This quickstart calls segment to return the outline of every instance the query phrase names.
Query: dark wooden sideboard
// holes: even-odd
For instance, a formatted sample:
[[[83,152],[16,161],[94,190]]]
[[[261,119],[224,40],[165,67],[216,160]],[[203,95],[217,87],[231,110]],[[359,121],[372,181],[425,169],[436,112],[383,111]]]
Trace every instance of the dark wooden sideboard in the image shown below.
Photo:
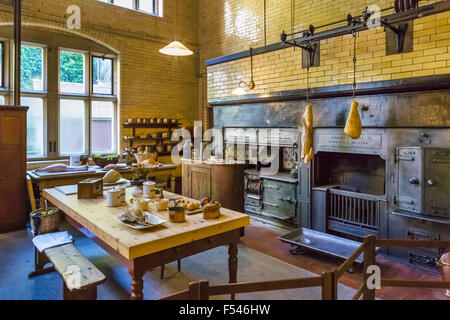
[[[25,185],[26,175],[26,153],[27,131],[27,107],[0,106],[0,233],[12,231],[25,228],[26,224],[26,189]]]
[[[183,196],[195,199],[200,200],[204,197],[219,201],[223,207],[240,212],[244,212],[244,174],[245,164],[215,163],[209,163],[183,160],[182,168],[183,172]]]

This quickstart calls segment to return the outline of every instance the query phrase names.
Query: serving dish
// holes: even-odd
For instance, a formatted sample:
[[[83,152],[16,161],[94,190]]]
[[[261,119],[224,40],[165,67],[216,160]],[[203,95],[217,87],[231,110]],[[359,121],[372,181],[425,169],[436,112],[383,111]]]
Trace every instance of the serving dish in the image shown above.
[[[118,221],[122,224],[126,226],[135,230],[144,230],[157,226],[161,225],[167,222],[167,221],[151,214],[147,212],[144,212],[147,221],[151,222],[147,224],[142,224],[135,222],[128,221],[125,216],[125,215],[117,217]]]

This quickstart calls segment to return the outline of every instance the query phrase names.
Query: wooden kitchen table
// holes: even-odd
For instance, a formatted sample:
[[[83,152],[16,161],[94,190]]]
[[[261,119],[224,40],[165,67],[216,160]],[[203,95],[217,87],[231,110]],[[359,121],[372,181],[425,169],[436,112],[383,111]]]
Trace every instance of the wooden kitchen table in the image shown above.
[[[60,186],[64,186],[76,184],[81,181],[90,178],[102,178],[108,172],[97,166],[94,166],[89,168],[93,172],[70,172],[62,174],[51,175],[45,176],[46,175],[41,176],[32,170],[28,171],[27,173],[31,178],[34,184],[38,185],[40,200],[40,207],[44,208],[43,190]],[[170,187],[170,191],[175,192],[175,174],[178,166],[174,164],[163,164],[155,168],[155,170],[148,175],[156,178],[156,180],[171,177]],[[130,169],[119,171],[123,178],[130,180],[134,178],[133,171]]]
[[[143,300],[143,275],[149,269],[200,253],[224,245],[229,245],[228,253],[229,283],[237,283],[237,247],[245,226],[249,225],[250,219],[248,215],[222,208],[221,211],[222,215],[219,219],[211,220],[204,220],[201,213],[188,216],[185,223],[169,223],[168,211],[153,214],[167,221],[163,226],[155,227],[146,231],[137,231],[121,224],[116,218],[126,211],[126,206],[112,208],[106,207],[106,197],[90,200],[79,200],[76,195],[66,195],[53,188],[44,190],[43,197],[63,211],[68,222],[94,241],[110,254],[117,258],[119,262],[128,268],[131,278],[131,300]],[[127,200],[131,199],[131,189],[127,189]],[[165,191],[166,197],[178,196]]]

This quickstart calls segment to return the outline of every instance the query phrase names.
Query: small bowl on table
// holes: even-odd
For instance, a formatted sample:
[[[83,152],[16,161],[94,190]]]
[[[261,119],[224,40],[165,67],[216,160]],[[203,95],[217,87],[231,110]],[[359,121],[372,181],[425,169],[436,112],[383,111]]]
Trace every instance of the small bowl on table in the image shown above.
[[[158,211],[164,211],[168,210],[169,200],[167,199],[156,199],[155,198],[154,203]]]

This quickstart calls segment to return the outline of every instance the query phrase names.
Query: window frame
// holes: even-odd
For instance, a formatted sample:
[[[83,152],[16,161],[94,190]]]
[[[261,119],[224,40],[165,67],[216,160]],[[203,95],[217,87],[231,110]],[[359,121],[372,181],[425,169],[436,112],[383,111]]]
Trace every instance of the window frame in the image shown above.
[[[122,8],[139,12],[153,16],[162,18],[163,16],[163,0],[152,0],[153,2],[154,12],[150,12],[139,9],[141,0],[132,0],[132,8],[128,8],[117,4],[116,5],[115,0],[111,0],[103,1],[98,0],[98,1],[116,6]]]
[[[84,153],[89,154],[93,154],[92,145],[92,103],[95,101],[108,101],[113,103],[114,110],[113,117],[113,133],[112,142],[113,148],[112,153],[118,153],[120,145],[118,129],[119,125],[118,121],[119,117],[119,103],[117,94],[119,91],[118,84],[119,86],[118,72],[119,68],[118,55],[96,52],[63,46],[46,44],[35,42],[23,41],[21,45],[38,47],[43,49],[43,91],[21,90],[21,97],[40,98],[43,100],[43,156],[27,156],[27,161],[44,161],[65,160],[69,158],[69,155],[60,153],[60,116],[59,112],[60,108],[61,100],[83,100],[85,107],[85,130]],[[85,62],[84,70],[86,86],[84,94],[76,93],[69,93],[61,92],[60,83],[60,51],[80,53],[84,54]],[[93,94],[92,60],[94,56],[96,57],[112,59],[112,94]],[[3,87],[0,86],[0,95],[4,97],[6,105],[10,104],[13,93],[12,70],[14,70],[14,41],[9,38],[0,38],[0,40],[3,44]],[[56,143],[56,150],[52,150],[52,144]],[[54,66],[58,70],[53,70]]]
[[[49,154],[49,146],[50,144],[48,130],[49,122],[48,117],[49,113],[48,108],[48,101],[46,93],[37,93],[21,92],[21,100],[23,97],[32,98],[41,98],[43,102],[43,155],[39,156],[27,156],[27,160],[37,161],[42,160],[50,159]]]
[[[1,58],[1,63],[0,61],[1,69],[1,74],[0,79],[1,83],[0,88],[2,89],[6,89],[7,87],[5,73],[6,65],[5,60],[6,62],[5,55],[7,50],[6,49],[7,41],[2,39],[0,39],[0,43],[2,43]]]
[[[94,53],[91,53],[90,58],[90,90],[91,96],[102,98],[100,97],[116,97],[115,73],[115,59],[113,56],[109,55],[102,55]],[[94,58],[107,59],[111,59],[112,61],[111,76],[111,94],[94,93]]]
[[[58,159],[70,158],[70,153],[66,154],[61,152],[61,117],[60,119],[61,101],[64,100],[73,100],[82,101],[84,104],[84,116],[85,114],[84,123],[84,146],[82,154],[90,154],[91,150],[90,145],[90,136],[91,132],[90,127],[90,113],[91,107],[87,97],[80,95],[64,95],[58,94],[58,110],[57,131],[57,153]]]
[[[89,84],[91,80],[90,77],[90,61],[89,57],[90,55],[88,51],[74,49],[61,47],[58,47],[58,56],[57,60],[58,72],[57,76],[58,78],[58,95],[70,96],[87,97],[90,93],[89,88]],[[83,72],[84,76],[84,93],[64,92],[61,91],[61,70],[60,65],[61,61],[61,52],[69,52],[74,53],[83,54],[85,63]]]
[[[113,118],[113,123],[112,128],[113,134],[112,138],[113,150],[111,153],[118,153],[118,149],[120,144],[118,140],[118,130],[119,126],[118,121],[119,112],[118,114],[117,100],[111,97],[107,97],[93,96],[90,98],[89,105],[90,105],[88,117],[89,117],[89,129],[90,133],[89,138],[89,149],[91,153],[93,153],[92,146],[92,138],[91,134],[93,130],[92,129],[92,106],[94,101],[101,101],[112,102],[114,107]]]
[[[43,90],[41,91],[28,90],[24,89],[21,88],[21,94],[29,94],[27,93],[36,94],[47,94],[48,92],[48,46],[44,44],[29,42],[22,41],[20,46],[24,46],[39,47],[43,49],[43,62],[42,60],[43,68],[43,75],[42,73],[43,81]],[[11,58],[11,62],[13,63],[12,60]]]
[[[10,78],[9,80],[10,71],[10,67],[9,63],[10,59],[10,48],[11,48],[10,44],[11,40],[6,38],[0,38],[0,42],[2,42],[3,43],[2,62],[1,62],[3,67],[2,71],[2,85],[0,88],[0,95],[4,97],[5,101],[5,105],[6,105],[10,104],[10,100],[11,92],[9,88]]]

